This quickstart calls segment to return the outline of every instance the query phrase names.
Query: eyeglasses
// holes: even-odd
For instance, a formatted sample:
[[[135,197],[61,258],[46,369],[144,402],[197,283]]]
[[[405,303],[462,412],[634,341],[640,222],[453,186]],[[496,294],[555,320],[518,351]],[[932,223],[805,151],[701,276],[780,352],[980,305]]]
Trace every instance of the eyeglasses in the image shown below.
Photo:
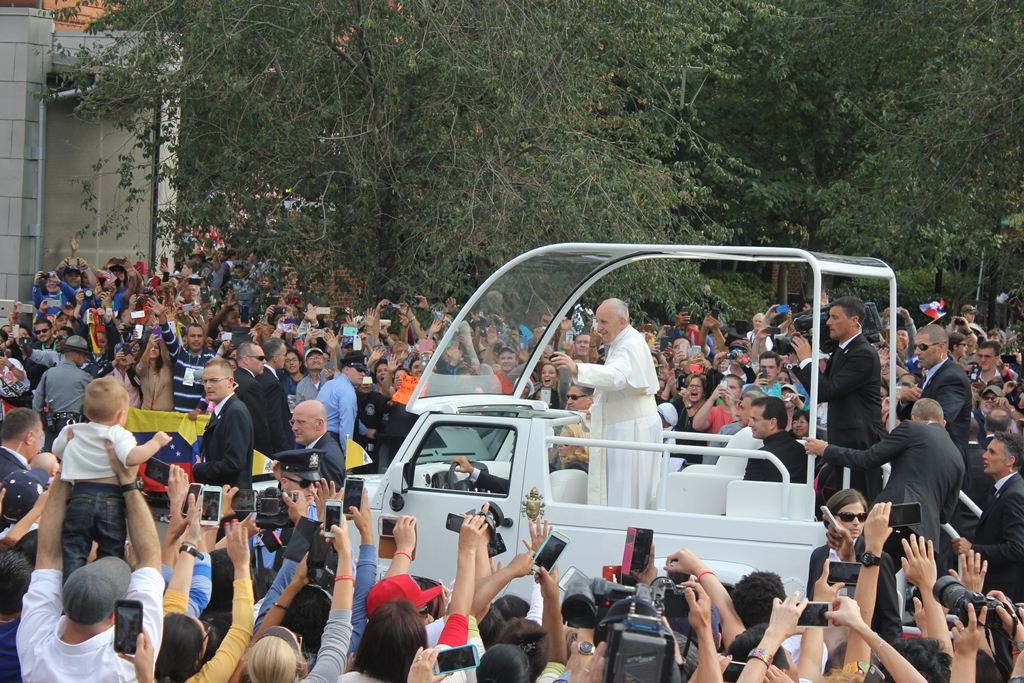
[[[299,425],[299,426],[307,424],[316,420],[297,419],[293,419],[288,420],[291,426]]]
[[[982,400],[985,401],[993,401],[997,399],[997,395],[989,393],[982,396]]]
[[[225,377],[220,378],[206,378],[200,383],[204,386],[227,380],[232,378]]]
[[[266,357],[263,355],[249,355],[243,357],[248,358],[252,358],[257,359],[261,361],[265,361]]]
[[[843,522],[850,523],[856,520],[862,523],[866,522],[868,518],[868,513],[866,512],[860,513],[844,512],[836,513],[836,517]]]
[[[930,347],[934,345],[935,344],[917,344],[916,343],[915,348],[920,351],[927,351]]]
[[[578,400],[584,397],[584,395],[582,394],[573,394],[571,393],[566,395],[569,400]]]
[[[34,329],[34,334],[42,334],[46,333],[50,331],[50,328],[38,328]]]
[[[305,489],[313,485],[315,482],[303,479],[293,479],[289,477],[286,477],[287,480],[301,489]]]

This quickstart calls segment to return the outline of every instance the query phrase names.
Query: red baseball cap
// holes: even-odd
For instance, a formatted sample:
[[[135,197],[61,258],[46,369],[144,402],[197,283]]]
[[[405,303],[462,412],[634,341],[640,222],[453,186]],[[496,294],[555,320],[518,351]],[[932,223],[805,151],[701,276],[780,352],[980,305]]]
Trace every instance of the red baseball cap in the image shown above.
[[[370,591],[366,600],[367,615],[372,616],[376,609],[387,602],[399,600],[406,600],[412,603],[417,608],[424,606],[441,594],[443,588],[438,586],[422,590],[410,575],[405,574],[389,577],[377,583]]]

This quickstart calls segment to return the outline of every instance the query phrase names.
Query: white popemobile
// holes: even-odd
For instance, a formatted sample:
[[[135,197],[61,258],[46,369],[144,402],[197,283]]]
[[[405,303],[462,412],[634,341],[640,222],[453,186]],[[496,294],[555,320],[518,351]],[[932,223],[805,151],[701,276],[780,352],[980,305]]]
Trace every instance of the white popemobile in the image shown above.
[[[724,582],[731,582],[756,569],[779,573],[789,591],[804,590],[810,552],[824,542],[824,527],[814,519],[814,492],[810,484],[790,484],[787,470],[773,455],[759,451],[760,444],[746,428],[733,437],[668,431],[664,434],[694,445],[646,444],[556,437],[558,428],[581,420],[578,414],[548,408],[543,402],[521,399],[528,373],[519,378],[512,395],[502,395],[486,366],[476,375],[438,375],[432,371],[446,348],[466,341],[472,314],[501,317],[510,324],[534,327],[546,315],[552,320],[539,338],[532,338],[527,368],[534,367],[560,322],[594,283],[623,266],[652,259],[677,259],[806,264],[813,275],[813,339],[821,339],[821,291],[823,275],[883,280],[889,283],[889,346],[896,347],[896,277],[882,260],[818,254],[791,248],[566,243],[548,246],[525,253],[501,267],[469,298],[439,344],[406,407],[420,416],[384,475],[366,477],[374,517],[415,514],[419,533],[414,573],[450,580],[455,574],[457,535],[444,527],[448,514],[473,510],[490,501],[499,505],[506,519],[498,530],[508,551],[495,558],[507,564],[529,534],[527,520],[541,515],[571,540],[558,564],[563,574],[570,566],[599,577],[602,565],[620,564],[627,527],[653,528],[659,558],[686,546],[713,567]],[[586,505],[587,474],[577,470],[548,471],[548,449],[559,444],[635,449],[659,459],[662,471],[654,510],[642,510]],[[508,481],[508,493],[478,492],[454,471],[453,457],[461,455],[486,466],[488,473]],[[747,458],[769,459],[781,472],[782,483],[743,482]],[[716,465],[694,465],[680,472],[668,472],[670,453],[719,455]],[[818,383],[814,373],[810,389],[810,436],[815,436]],[[895,392],[895,356],[890,357],[890,393]],[[726,448],[708,448],[708,441],[727,441]],[[890,420],[895,421],[895,402],[890,407]],[[817,364],[818,350],[815,343],[812,362]]]

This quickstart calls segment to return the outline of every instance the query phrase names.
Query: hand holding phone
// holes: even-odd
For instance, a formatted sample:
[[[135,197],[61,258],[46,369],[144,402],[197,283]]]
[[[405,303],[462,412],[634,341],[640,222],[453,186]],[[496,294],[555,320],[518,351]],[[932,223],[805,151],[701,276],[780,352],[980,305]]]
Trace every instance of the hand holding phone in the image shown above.
[[[115,621],[114,648],[117,653],[129,655],[134,655],[136,651],[137,638],[142,631],[142,620],[143,608],[141,602],[134,600],[118,600],[115,604]]]
[[[343,511],[347,518],[350,517],[349,509],[353,507],[357,509],[361,509],[364,486],[364,480],[359,478],[352,477],[348,477],[345,482],[344,488],[343,507]]]
[[[340,527],[344,523],[345,517],[342,508],[342,501],[336,500],[327,500],[325,504],[324,529],[324,538],[334,538],[334,534],[330,531],[334,525]]]

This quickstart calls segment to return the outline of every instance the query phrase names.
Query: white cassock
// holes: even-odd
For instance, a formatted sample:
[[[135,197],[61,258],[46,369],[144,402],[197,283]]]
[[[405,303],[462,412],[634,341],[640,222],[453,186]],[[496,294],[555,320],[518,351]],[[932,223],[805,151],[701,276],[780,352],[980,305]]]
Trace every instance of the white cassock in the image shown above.
[[[626,327],[607,347],[606,360],[603,365],[578,363],[577,383],[596,389],[591,412],[591,438],[627,441],[661,443],[662,426],[655,399],[659,384],[649,347],[643,335],[632,327]],[[660,471],[660,454],[652,451],[589,448],[588,504],[647,509],[653,507]]]

